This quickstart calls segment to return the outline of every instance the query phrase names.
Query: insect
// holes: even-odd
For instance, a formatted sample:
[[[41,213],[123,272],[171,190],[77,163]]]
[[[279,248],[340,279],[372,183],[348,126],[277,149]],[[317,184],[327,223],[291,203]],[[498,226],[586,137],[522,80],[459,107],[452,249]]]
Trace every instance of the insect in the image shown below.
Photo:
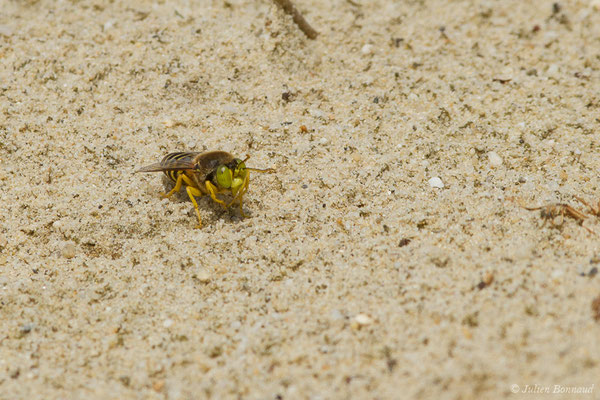
[[[243,160],[236,158],[228,152],[221,151],[201,152],[176,152],[166,155],[160,162],[143,167],[135,172],[162,172],[176,184],[172,190],[161,196],[168,198],[185,186],[186,191],[194,206],[199,223],[198,228],[202,225],[201,217],[195,197],[208,195],[216,202],[227,208],[238,200],[241,216],[246,217],[242,207],[244,195],[247,191],[250,178],[250,171],[263,172],[274,172],[274,169],[259,169],[246,167],[245,163],[249,157]],[[229,203],[218,198],[216,194],[228,192],[234,197]]]
[[[560,226],[563,224],[565,216],[577,221],[582,226],[591,233],[595,234],[595,232],[589,228],[582,225],[583,221],[588,217],[585,214],[565,203],[557,203],[538,207],[528,207],[521,205],[524,209],[532,211],[540,210],[540,216],[544,221],[542,227],[547,221],[551,221],[554,226]],[[555,222],[556,217],[560,217],[560,222],[556,223]]]

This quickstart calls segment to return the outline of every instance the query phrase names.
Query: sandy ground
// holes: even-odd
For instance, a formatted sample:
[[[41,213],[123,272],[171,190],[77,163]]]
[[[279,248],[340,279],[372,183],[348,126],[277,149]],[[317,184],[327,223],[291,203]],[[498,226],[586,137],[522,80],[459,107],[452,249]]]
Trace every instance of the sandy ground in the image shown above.
[[[142,398],[146,399],[229,398],[265,399],[396,398],[600,398],[600,326],[590,305],[599,294],[600,236],[599,218],[590,215],[584,222],[558,218],[543,225],[539,213],[518,207],[564,202],[584,211],[573,195],[595,202],[599,199],[600,5],[597,1],[502,1],[297,1],[297,6],[321,35],[309,41],[289,18],[267,0],[187,1],[4,1],[0,5],[0,398],[91,399]],[[254,174],[245,205],[247,220],[204,198],[199,201],[204,227],[197,230],[192,204],[184,195],[161,199],[165,186],[160,174],[133,174],[138,167],[158,161],[170,151],[219,149],[250,158],[249,166],[277,168],[276,174]],[[561,384],[559,396],[541,393]],[[578,388],[588,394],[563,393]]]

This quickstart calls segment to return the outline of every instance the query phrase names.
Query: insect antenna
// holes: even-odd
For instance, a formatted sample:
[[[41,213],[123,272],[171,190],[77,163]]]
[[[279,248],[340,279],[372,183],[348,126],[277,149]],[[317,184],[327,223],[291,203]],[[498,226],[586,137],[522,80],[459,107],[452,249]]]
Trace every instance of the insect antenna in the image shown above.
[[[264,172],[262,173],[271,172],[275,172],[275,169],[273,168],[262,169],[252,168],[246,167],[246,170],[258,172]],[[249,158],[250,160],[250,158],[249,154],[242,162],[245,163]]]
[[[246,169],[251,171],[260,172],[264,172],[262,173],[269,172],[273,172],[277,171],[273,168],[264,169],[250,168],[247,167]]]

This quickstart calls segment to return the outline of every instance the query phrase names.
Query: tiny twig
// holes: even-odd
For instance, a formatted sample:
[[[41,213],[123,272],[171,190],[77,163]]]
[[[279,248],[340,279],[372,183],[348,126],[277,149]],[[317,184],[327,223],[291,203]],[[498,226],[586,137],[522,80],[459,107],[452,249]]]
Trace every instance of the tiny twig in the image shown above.
[[[290,0],[274,0],[274,2],[283,8],[284,12],[292,16],[293,20],[307,37],[310,39],[315,39],[319,33],[315,30],[314,30],[292,3]]]

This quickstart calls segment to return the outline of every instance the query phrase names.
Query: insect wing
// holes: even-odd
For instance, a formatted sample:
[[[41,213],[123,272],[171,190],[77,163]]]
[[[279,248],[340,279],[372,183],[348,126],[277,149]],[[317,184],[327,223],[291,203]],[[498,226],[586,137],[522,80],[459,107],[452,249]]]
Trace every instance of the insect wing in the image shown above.
[[[135,172],[157,172],[170,171],[192,169],[195,167],[194,157],[199,153],[189,152],[187,153],[172,153],[166,156],[161,162],[152,164],[144,167]]]
[[[192,169],[195,165],[190,161],[174,161],[166,163],[156,163],[143,167],[135,172],[161,172],[166,171],[179,170]]]

